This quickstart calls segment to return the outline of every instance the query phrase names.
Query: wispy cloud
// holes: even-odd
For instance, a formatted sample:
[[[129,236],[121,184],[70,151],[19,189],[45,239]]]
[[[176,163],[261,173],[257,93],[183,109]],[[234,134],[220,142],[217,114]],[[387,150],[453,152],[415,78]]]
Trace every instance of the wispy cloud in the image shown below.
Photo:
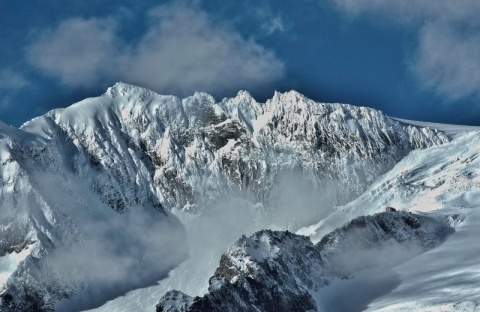
[[[116,48],[117,44],[115,34],[116,25],[113,20],[103,19],[91,19],[87,20],[79,18],[74,18],[61,22],[57,28],[44,31],[27,49],[27,57],[29,62],[46,74],[59,78],[62,83],[68,86],[90,87],[105,79],[114,68],[117,56],[119,52]]]
[[[0,109],[5,109],[11,107],[12,103],[12,99],[17,95],[20,90],[28,86],[30,83],[26,77],[21,73],[17,71],[10,69],[6,69],[0,72]]]
[[[77,18],[66,20],[55,28],[45,31],[27,48],[27,54],[30,64],[47,74],[57,78],[64,84],[71,87],[88,87],[98,85],[109,85],[119,80],[144,86],[160,92],[184,95],[197,91],[204,91],[223,96],[226,93],[243,89],[253,90],[264,87],[284,77],[284,64],[270,51],[253,41],[245,38],[225,24],[214,23],[207,13],[192,4],[184,3],[157,7],[149,12],[150,21],[148,29],[136,44],[126,44],[122,40],[117,27],[119,22],[112,19],[83,19]]]
[[[9,69],[7,69],[1,72],[0,73],[0,89],[17,90],[21,89],[29,84],[29,81],[19,72]]]
[[[275,12],[268,6],[264,5],[260,6],[254,10],[257,19],[261,26],[261,29],[268,35],[270,35],[277,32],[281,33],[285,32],[287,28],[285,20],[279,12]]]
[[[374,14],[392,19],[398,22],[407,23],[422,23],[434,20],[439,21],[460,21],[475,24],[480,24],[479,20],[474,18],[478,13],[480,9],[480,3],[475,1],[461,0],[457,1],[443,0],[430,1],[426,0],[412,0],[408,1],[396,0],[385,1],[379,0],[332,0],[338,8],[353,17],[360,14]],[[471,17],[471,20],[464,20]]]
[[[64,237],[62,242],[57,242],[55,249],[39,262],[39,277],[40,281],[53,287],[63,287],[66,292],[76,289],[73,297],[60,302],[55,306],[55,311],[81,311],[96,307],[111,299],[123,294],[133,289],[150,286],[159,280],[165,278],[167,273],[187,257],[186,234],[183,227],[175,217],[171,216],[167,217],[157,211],[146,209],[133,209],[123,215],[112,211],[96,212],[96,217],[82,211],[71,217],[76,218],[80,215],[82,219],[75,220],[79,237]],[[101,206],[96,208],[101,211]]]
[[[422,85],[435,91],[443,96],[447,100],[456,100],[470,96],[480,97],[480,18],[480,2],[464,0],[457,1],[441,0],[434,1],[418,0],[407,1],[397,0],[388,1],[370,0],[333,0],[338,8],[352,17],[362,14],[378,16],[400,24],[415,27],[418,31],[418,41],[414,55],[410,62],[411,69]]]
[[[432,23],[424,26],[420,33],[418,50],[417,55],[413,62],[413,69],[422,83],[426,86],[435,90],[449,99],[453,100],[472,95],[480,97],[480,33],[468,34],[464,34],[460,33],[453,28],[442,24],[436,24]]]
[[[264,24],[265,29],[267,30],[267,34],[271,34],[277,32],[284,32],[285,30],[284,22],[281,16],[275,16],[271,18]]]

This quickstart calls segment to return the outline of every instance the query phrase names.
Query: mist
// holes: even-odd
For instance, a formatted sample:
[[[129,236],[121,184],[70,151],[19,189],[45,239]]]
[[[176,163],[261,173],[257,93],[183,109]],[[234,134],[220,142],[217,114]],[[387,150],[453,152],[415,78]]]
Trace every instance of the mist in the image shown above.
[[[195,213],[176,210],[171,212],[180,220],[187,233],[188,259],[172,270],[166,278],[149,287],[132,291],[126,295],[106,303],[93,311],[150,311],[167,291],[174,289],[181,291],[191,296],[199,296],[205,294],[208,289],[208,281],[218,267],[221,256],[237,238],[243,235],[250,235],[259,230],[265,229],[294,231],[299,228],[314,224],[323,219],[331,213],[336,205],[344,203],[357,194],[352,187],[339,179],[325,175],[321,176],[305,169],[297,168],[275,173],[272,177],[274,181],[265,189],[265,193],[254,195],[252,189],[242,189],[225,193],[219,196],[212,202],[198,207]],[[256,198],[263,198],[263,204]],[[196,202],[202,202],[200,197]]]
[[[311,225],[325,218],[333,211],[334,207],[342,203],[348,202],[354,193],[346,188],[341,188],[342,183],[335,178],[331,177],[319,177],[303,170],[298,169],[296,170],[287,170],[280,172],[277,176],[271,192],[269,205],[264,210],[265,223],[274,224],[283,229],[294,232],[303,227]]]
[[[344,274],[356,272],[372,268],[378,269],[385,268],[390,268],[407,260],[412,258],[426,250],[427,249],[417,246],[410,245],[405,241],[406,246],[398,245],[385,246],[377,248],[361,250],[348,251],[344,251],[339,255],[330,260],[335,263],[335,267]]]
[[[248,192],[240,191],[231,191],[220,196],[213,202],[208,205],[198,208],[198,214],[179,211],[171,212],[179,219],[186,229],[189,253],[189,259],[174,270],[166,280],[161,281],[159,287],[151,293],[158,293],[154,303],[168,290],[177,289],[191,296],[198,296],[204,294],[208,289],[208,281],[218,267],[221,256],[233,242],[243,235],[248,236],[261,229],[286,230],[293,231],[305,225],[313,224],[330,214],[338,197],[336,182],[329,178],[315,180],[312,175],[301,170],[291,170],[279,173],[276,177],[272,190],[268,195],[270,199],[266,204],[257,203],[247,196]],[[139,307],[129,307],[133,309]]]
[[[356,219],[344,227],[335,231],[328,239],[334,245],[330,245],[327,241],[322,241],[315,246],[319,248],[326,267],[337,275],[342,277],[327,287],[321,289],[313,295],[317,303],[323,310],[336,312],[361,311],[365,310],[372,301],[389,293],[402,283],[394,268],[444,243],[447,238],[455,232],[448,219],[416,214],[416,219],[405,219],[410,215],[399,212],[390,212],[378,216],[377,222],[373,217],[369,219],[370,225]]]
[[[171,277],[171,281],[164,281],[168,286],[163,293],[159,292],[156,302],[167,291],[171,289],[180,289],[190,295],[200,295],[206,292],[208,288],[208,280],[218,266],[220,257],[235,240],[242,235],[250,235],[260,229],[273,227],[266,223],[263,214],[263,206],[259,204],[254,204],[243,198],[231,195],[223,197],[214,204],[203,210],[201,214],[194,215],[178,211],[174,212],[186,228],[189,253],[189,258]]]
[[[221,255],[226,251],[233,242],[243,235],[250,235],[261,229],[290,230],[305,224],[313,224],[331,212],[337,193],[328,191],[337,187],[332,179],[316,180],[311,175],[300,170],[290,170],[277,175],[270,196],[271,200],[265,206],[248,196],[249,192],[242,190],[225,193],[209,204],[199,207],[196,213],[175,210],[171,213],[176,216],[184,227],[187,234],[185,247],[188,247],[188,259],[177,266],[164,278],[154,285],[141,289],[134,290],[91,311],[126,311],[149,311],[153,309],[163,295],[168,291],[174,289],[181,291],[191,296],[199,296],[205,294],[208,289],[208,281],[218,267]]]
[[[339,253],[328,259],[329,267],[337,274],[349,278],[337,279],[329,285],[320,289],[312,295],[321,311],[334,312],[355,312],[365,310],[372,301],[389,293],[402,283],[399,276],[394,270],[394,267],[413,258],[426,251],[426,248],[422,248],[406,242],[404,244],[388,244],[387,241],[385,245],[372,248],[354,248],[351,250],[343,250]]]
[[[56,311],[78,311],[96,307],[107,301],[136,288],[148,286],[167,276],[168,272],[176,266],[187,257],[186,233],[177,219],[171,215],[167,216],[153,209],[141,208],[122,214],[114,213],[107,219],[94,220],[84,225],[81,230],[81,236],[64,242],[42,261],[41,268],[43,281],[48,285],[56,285],[60,287],[71,287],[76,290],[83,289],[70,299],[58,302],[56,306]],[[61,285],[66,281],[67,285]]]
[[[391,269],[377,269],[365,270],[358,273],[352,278],[348,279],[340,279],[336,280],[329,285],[322,288],[314,294],[312,294],[320,311],[331,312],[357,312],[366,310],[369,304],[375,299],[387,294],[397,287],[401,282],[398,274]]]
[[[55,248],[39,262],[39,282],[67,298],[56,303],[55,311],[82,311],[90,309],[97,311],[131,311],[152,309],[164,293],[172,289],[177,289],[193,296],[204,294],[208,288],[208,280],[218,266],[220,257],[234,241],[243,235],[250,235],[261,229],[288,230],[293,231],[303,226],[314,224],[331,213],[340,196],[351,196],[347,188],[338,188],[342,184],[331,177],[321,178],[303,170],[290,170],[277,174],[265,205],[252,200],[244,190],[224,194],[209,204],[198,208],[197,213],[175,210],[167,215],[150,207],[132,207],[127,213],[119,214],[100,202],[96,196],[85,198],[87,209],[80,209],[73,203],[77,200],[65,194],[60,196],[56,187],[59,183],[59,176],[38,175],[45,198],[54,198],[75,225],[70,233],[56,242]],[[89,194],[89,186],[81,184],[71,184],[72,194]]]

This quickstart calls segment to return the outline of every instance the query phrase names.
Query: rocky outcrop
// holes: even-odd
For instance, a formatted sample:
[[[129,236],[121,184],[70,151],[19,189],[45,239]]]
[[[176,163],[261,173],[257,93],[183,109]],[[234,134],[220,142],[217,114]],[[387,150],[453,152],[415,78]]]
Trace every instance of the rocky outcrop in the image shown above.
[[[236,241],[221,258],[219,267],[209,282],[209,293],[202,297],[190,298],[175,291],[167,293],[162,299],[157,307],[157,311],[252,311],[304,311],[315,310],[316,304],[309,292],[328,285],[336,276],[327,270],[319,252],[307,237],[296,235],[289,232],[277,232],[265,230],[256,233],[250,237],[243,237]]]

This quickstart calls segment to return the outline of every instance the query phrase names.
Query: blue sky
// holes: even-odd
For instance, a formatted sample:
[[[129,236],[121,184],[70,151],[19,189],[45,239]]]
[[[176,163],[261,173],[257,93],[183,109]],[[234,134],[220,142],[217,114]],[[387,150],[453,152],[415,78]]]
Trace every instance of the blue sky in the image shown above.
[[[160,93],[186,97],[196,90],[210,93],[217,99],[235,95],[239,89],[247,89],[260,102],[270,98],[275,90],[284,91],[294,89],[317,101],[346,103],[377,108],[394,117],[438,122],[480,125],[480,2],[465,0],[413,0],[409,1],[397,0],[384,1],[372,0],[265,0],[227,1],[223,0],[163,1],[133,0],[112,1],[100,0],[74,0],[66,2],[61,0],[25,1],[1,0],[0,5],[0,121],[16,126],[51,109],[67,106],[86,97],[99,95],[118,80],[149,88]]]

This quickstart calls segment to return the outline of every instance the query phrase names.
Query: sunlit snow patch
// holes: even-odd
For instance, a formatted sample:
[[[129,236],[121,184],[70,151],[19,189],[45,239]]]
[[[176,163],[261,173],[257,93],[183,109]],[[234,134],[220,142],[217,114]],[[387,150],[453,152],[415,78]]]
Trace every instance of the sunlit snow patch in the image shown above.
[[[22,261],[25,260],[30,253],[33,246],[34,245],[30,245],[18,253],[17,252],[13,252],[2,257],[0,257],[0,292],[8,279]]]

